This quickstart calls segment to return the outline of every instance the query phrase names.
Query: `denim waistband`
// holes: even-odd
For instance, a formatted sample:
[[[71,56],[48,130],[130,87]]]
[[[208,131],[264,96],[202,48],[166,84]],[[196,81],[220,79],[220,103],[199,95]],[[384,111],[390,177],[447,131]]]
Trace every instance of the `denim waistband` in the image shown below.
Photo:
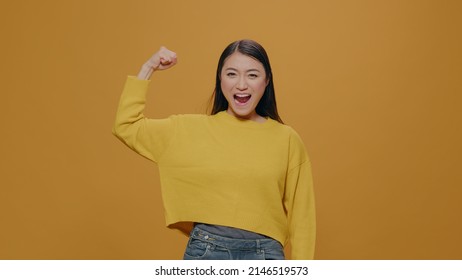
[[[205,230],[195,227],[192,231],[190,235],[192,237],[212,244],[230,249],[247,249],[251,250],[256,249],[278,248],[282,248],[282,245],[276,240],[271,238],[251,239],[241,239],[225,237],[205,231]]]

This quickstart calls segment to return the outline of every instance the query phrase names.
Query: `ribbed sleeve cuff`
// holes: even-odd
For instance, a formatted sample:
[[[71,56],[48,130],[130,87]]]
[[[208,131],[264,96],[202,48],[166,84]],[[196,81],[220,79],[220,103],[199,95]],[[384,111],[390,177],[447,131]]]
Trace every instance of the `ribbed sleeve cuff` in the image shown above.
[[[138,96],[140,95],[144,96],[146,93],[150,84],[151,80],[143,80],[139,79],[135,76],[127,76],[126,83],[125,82],[124,92],[129,92],[131,96],[132,95],[136,95]]]

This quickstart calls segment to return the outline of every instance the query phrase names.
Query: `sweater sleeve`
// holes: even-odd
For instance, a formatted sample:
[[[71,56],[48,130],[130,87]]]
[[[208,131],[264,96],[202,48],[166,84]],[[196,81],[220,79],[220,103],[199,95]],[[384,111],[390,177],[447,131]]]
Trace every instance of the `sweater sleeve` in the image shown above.
[[[289,239],[291,246],[291,258],[295,260],[305,260],[314,258],[316,228],[315,213],[315,203],[311,168],[311,164],[302,142],[296,133],[291,140],[291,148],[288,173],[286,179],[286,190],[284,198],[284,205],[287,212],[289,227]]]
[[[168,146],[173,135],[175,126],[174,117],[163,119],[149,119],[145,117],[143,113],[145,108],[146,95],[150,80],[140,80],[132,76],[128,76],[120,100],[113,129],[113,134],[117,137],[129,147],[141,155],[155,162],[158,162],[162,154]]]

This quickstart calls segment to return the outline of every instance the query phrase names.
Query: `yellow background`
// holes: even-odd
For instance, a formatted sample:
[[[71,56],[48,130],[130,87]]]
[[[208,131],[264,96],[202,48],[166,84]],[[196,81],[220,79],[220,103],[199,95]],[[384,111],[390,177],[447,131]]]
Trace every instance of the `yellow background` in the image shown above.
[[[461,2],[429,0],[353,1],[246,1],[179,1],[25,0],[21,1],[3,1],[0,5],[1,52],[0,153],[0,259],[181,259],[187,238],[165,228],[156,166],[128,149],[111,134],[116,107],[127,74],[136,74],[147,58],[163,44],[178,53],[179,62],[176,68],[154,75],[146,114],[152,118],[178,113],[203,113],[213,88],[216,63],[221,52],[229,42],[243,38],[256,39],[267,49],[273,66],[279,110],[284,121],[296,129],[304,140],[312,160],[316,192],[318,220],[317,259],[462,259],[462,188],[461,159],[462,83]]]

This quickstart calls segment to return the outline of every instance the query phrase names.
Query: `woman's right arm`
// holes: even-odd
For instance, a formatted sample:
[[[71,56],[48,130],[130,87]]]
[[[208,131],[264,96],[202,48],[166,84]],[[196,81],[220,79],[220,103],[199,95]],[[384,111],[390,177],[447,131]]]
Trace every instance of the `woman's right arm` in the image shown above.
[[[162,119],[149,119],[145,117],[143,113],[145,108],[146,96],[151,76],[155,71],[168,69],[175,65],[177,61],[176,54],[162,46],[142,67],[137,77],[129,76],[127,80],[122,94],[120,100],[112,133],[128,146],[143,156],[156,162],[167,145],[173,132],[172,118]]]

